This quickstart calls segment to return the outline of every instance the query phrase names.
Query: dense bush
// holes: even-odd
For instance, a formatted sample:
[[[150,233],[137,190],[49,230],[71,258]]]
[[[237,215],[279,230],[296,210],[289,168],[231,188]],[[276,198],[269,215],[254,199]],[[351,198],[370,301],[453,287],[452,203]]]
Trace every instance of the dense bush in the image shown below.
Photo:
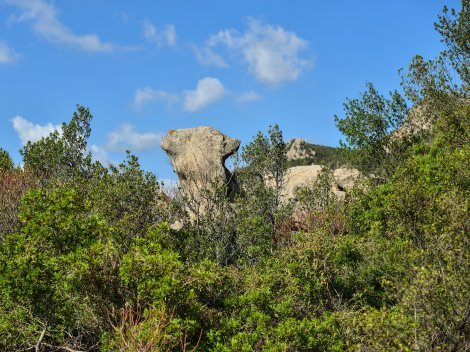
[[[436,26],[448,48],[433,62],[416,56],[403,80],[403,96],[395,92],[388,101],[370,85],[360,99],[347,100],[345,118],[336,120],[347,141],[343,146],[344,157],[367,176],[370,183],[349,192],[342,203],[331,193],[331,172],[325,168],[316,184],[299,192],[297,205],[283,204],[279,198],[287,165],[283,135],[277,125],[258,135],[242,150],[240,167],[235,171],[241,190],[233,200],[227,200],[223,185],[210,190],[211,210],[193,220],[184,216],[187,198],[165,196],[153,174],[142,171],[137,158],[129,153],[122,164],[106,166],[92,160],[87,148],[91,118],[89,110],[80,106],[69,123],[49,136],[23,148],[24,169],[14,167],[7,153],[0,149],[0,350],[73,351],[459,351],[470,350],[470,221],[470,108],[468,92],[468,23],[470,2],[463,0],[461,13],[445,10]],[[395,130],[411,117],[417,110],[428,129],[399,139]],[[169,225],[181,219],[179,230]],[[414,105],[409,110],[404,98]]]
[[[1,148],[0,149],[0,172],[8,171],[9,170],[13,169],[14,164],[8,152],[5,150]]]

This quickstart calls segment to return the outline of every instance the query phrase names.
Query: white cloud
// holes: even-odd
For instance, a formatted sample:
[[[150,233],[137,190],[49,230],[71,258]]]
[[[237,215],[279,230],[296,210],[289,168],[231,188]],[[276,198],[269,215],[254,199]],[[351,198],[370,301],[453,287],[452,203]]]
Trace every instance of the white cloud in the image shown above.
[[[52,123],[48,123],[44,125],[35,124],[31,122],[20,116],[16,116],[11,120],[13,127],[17,133],[23,145],[26,145],[28,141],[35,142],[55,131],[61,129],[61,125],[53,125]]]
[[[161,100],[166,101],[170,106],[177,102],[178,98],[175,94],[168,93],[162,90],[156,90],[149,87],[144,87],[144,88],[136,90],[134,98],[134,107],[139,110],[146,104],[150,103],[156,100]]]
[[[216,34],[211,36],[207,42],[208,48],[214,48],[220,45],[223,45],[235,54],[240,52],[242,54],[244,63],[247,64],[249,70],[255,77],[259,81],[268,85],[278,85],[285,82],[297,80],[298,76],[312,63],[308,60],[300,57],[300,53],[308,47],[308,42],[301,38],[291,31],[287,31],[280,26],[273,26],[251,18],[247,22],[247,28],[244,33],[240,33],[232,29],[220,31]]]
[[[18,21],[27,21],[32,23],[33,31],[48,41],[59,44],[65,44],[73,46],[89,52],[108,52],[113,50],[117,47],[110,43],[103,42],[96,34],[77,35],[70,29],[57,19],[58,10],[51,4],[43,0],[4,0],[8,4],[16,6],[23,11],[20,16],[11,17],[11,19]]]
[[[194,112],[214,103],[219,100],[225,95],[226,91],[222,83],[216,78],[206,77],[199,80],[194,90],[188,90],[178,93],[170,93],[163,90],[158,90],[147,87],[136,90],[133,103],[134,107],[139,110],[145,105],[157,100],[165,101],[169,106],[177,105],[185,111]]]
[[[128,149],[135,152],[151,149],[158,145],[163,137],[162,133],[149,132],[141,133],[135,131],[135,127],[130,124],[123,124],[116,130],[109,133],[107,137],[107,144],[103,147],[107,151],[124,151]]]
[[[174,25],[170,24],[165,25],[163,29],[160,29],[154,26],[152,22],[146,19],[143,23],[143,27],[144,37],[150,42],[154,44],[158,47],[170,46],[171,47],[176,45],[177,36],[176,34],[176,30]]]
[[[13,62],[20,58],[20,54],[16,53],[14,49],[8,46],[8,44],[4,41],[0,41],[0,64],[8,64]]]
[[[140,133],[136,131],[134,125],[127,123],[125,123],[115,130],[110,132],[107,134],[106,143],[102,145],[92,144],[89,149],[92,154],[92,159],[98,161],[104,164],[117,164],[110,160],[110,153],[115,152],[122,152],[129,150],[134,153],[152,149],[158,146],[163,136],[163,133],[149,132]]]
[[[199,80],[195,89],[193,90],[185,91],[183,94],[183,109],[186,111],[193,112],[203,108],[206,106],[216,102],[217,101],[222,98],[226,91],[224,87],[220,81],[217,78],[207,77]]]
[[[130,124],[123,124],[117,129],[107,134],[106,144],[102,145],[93,144],[88,149],[92,153],[93,159],[105,163],[109,163],[109,152],[122,152],[126,150],[130,150],[136,152],[152,149],[158,146],[163,136],[163,133],[149,132],[140,133],[136,131],[134,126]],[[16,116],[10,120],[21,141],[22,145],[26,145],[28,141],[35,142],[57,130],[61,133],[61,124],[55,125],[51,123],[43,125],[33,123],[20,116]]]
[[[246,103],[258,101],[263,98],[260,95],[253,91],[249,91],[241,94],[237,97],[237,101],[241,103]]]
[[[198,48],[199,47],[195,47],[193,48],[195,55],[196,59],[201,65],[208,66],[214,66],[220,68],[224,68],[228,67],[228,65],[219,54],[216,53],[212,48],[208,47]]]

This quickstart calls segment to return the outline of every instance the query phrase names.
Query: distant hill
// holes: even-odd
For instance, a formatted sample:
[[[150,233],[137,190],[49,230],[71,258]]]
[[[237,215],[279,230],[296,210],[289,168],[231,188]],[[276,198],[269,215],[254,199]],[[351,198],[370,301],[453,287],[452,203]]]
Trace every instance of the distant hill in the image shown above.
[[[337,148],[315,144],[309,143],[299,138],[290,141],[287,145],[288,167],[316,164],[324,164],[332,169],[336,169],[344,165],[345,163],[344,159],[338,154]]]

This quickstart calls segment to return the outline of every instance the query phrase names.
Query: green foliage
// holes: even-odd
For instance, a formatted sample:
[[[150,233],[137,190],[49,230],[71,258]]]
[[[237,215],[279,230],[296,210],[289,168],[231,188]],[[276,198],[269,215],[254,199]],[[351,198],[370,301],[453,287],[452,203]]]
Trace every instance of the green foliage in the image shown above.
[[[92,162],[86,148],[91,116],[87,109],[80,107],[70,123],[37,143],[29,143],[23,151],[26,171],[11,168],[10,162],[0,176],[0,350],[4,350],[209,351],[460,351],[470,350],[469,300],[470,284],[470,222],[470,160],[468,84],[467,43],[469,1],[464,0],[461,13],[445,10],[437,27],[448,47],[434,62],[416,56],[403,83],[405,94],[431,130],[414,138],[394,139],[393,129],[410,118],[402,97],[395,93],[387,100],[370,85],[361,98],[347,101],[345,118],[337,121],[349,144],[342,146],[349,160],[379,181],[354,191],[339,204],[331,192],[331,172],[325,167],[314,186],[300,191],[296,212],[280,204],[280,193],[287,164],[282,134],[276,125],[265,136],[261,133],[242,151],[243,168],[236,171],[242,191],[231,204],[224,187],[215,187],[207,195],[209,211],[175,230],[169,224],[185,206],[162,194],[155,176],[142,170],[136,157],[129,154],[123,164],[107,167]],[[452,72],[458,72],[461,81],[452,80]]]
[[[127,286],[131,287],[137,301],[158,306],[165,302],[178,288],[181,284],[179,278],[183,265],[179,258],[178,254],[168,249],[164,249],[157,239],[159,235],[159,231],[152,231],[147,236],[140,238],[136,238],[130,250],[123,256],[122,263],[120,270],[120,276]]]
[[[234,243],[236,235],[236,227],[235,212],[230,201],[227,197],[227,184],[216,181],[209,187],[201,192],[201,197],[205,203],[205,211],[197,215],[196,219],[188,219],[184,230],[186,239],[183,244],[185,256],[194,260],[209,259],[223,265],[231,264],[237,259],[238,255],[235,248]],[[186,205],[196,208],[200,205],[200,201],[183,198],[182,208]]]
[[[79,182],[79,187],[87,191],[95,211],[101,216],[113,224],[117,236],[121,236],[118,243],[128,248],[134,237],[144,234],[149,227],[161,221],[167,220],[169,216],[166,212],[165,204],[167,200],[165,195],[161,191],[155,175],[142,170],[137,157],[127,153],[126,160],[117,166],[111,166],[107,169],[95,166],[93,176],[88,179]]]
[[[470,62],[469,39],[470,25],[469,27],[470,5],[469,0],[462,0],[462,7],[459,13],[454,9],[449,10],[445,7],[435,27],[442,37],[441,41],[447,46],[436,59],[426,61],[421,55],[416,55],[409,66],[407,73],[402,75],[402,86],[407,98],[417,106],[425,107],[424,112],[424,119],[434,124],[448,114],[452,114],[454,109],[468,106],[469,92],[469,66]],[[463,122],[468,126],[468,115],[464,116]],[[468,136],[468,130],[460,130]]]
[[[455,9],[450,10],[446,7],[444,7],[442,15],[438,16],[438,21],[435,25],[435,27],[442,37],[441,41],[445,44],[447,48],[444,54],[448,56],[453,68],[458,74],[464,85],[468,86],[470,83],[470,13],[470,1],[466,0],[462,0],[461,5],[461,11],[457,13]]]
[[[333,176],[331,170],[327,167],[323,165],[322,169],[313,185],[304,188],[297,191],[297,195],[299,203],[299,208],[304,211],[311,212],[320,209],[327,209],[336,206],[338,199],[331,189],[333,182]]]
[[[317,164],[318,165],[324,165],[332,169],[337,169],[345,164],[345,160],[339,152],[337,148],[327,146],[308,143],[305,143],[305,149],[308,151],[315,151],[315,155],[313,157],[293,160],[288,160],[288,167],[300,166],[307,165]],[[290,143],[286,147],[289,151]]]
[[[237,214],[238,221],[237,222],[235,246],[239,261],[248,264],[252,264],[261,258],[263,258],[273,250],[274,245],[272,231],[272,226],[263,216],[252,215],[246,207]]]
[[[367,309],[363,311],[354,312],[353,314],[344,316],[344,320],[350,328],[346,332],[348,335],[348,350],[381,351],[409,351],[416,350],[413,344],[413,334],[416,329],[413,319],[405,314],[399,309],[393,308],[389,309],[384,308],[380,309]]]
[[[162,306],[161,308],[149,307],[142,312],[141,306],[134,308],[128,305],[119,311],[119,315],[118,319],[113,326],[113,333],[104,335],[102,351],[129,351],[133,352],[148,351],[173,351],[179,349],[184,351],[193,347],[187,339],[188,331],[192,329],[192,324],[176,318]]]
[[[61,131],[54,131],[48,137],[44,137],[40,140],[33,143],[29,141],[21,151],[23,158],[25,169],[30,171],[43,178],[58,178],[64,180],[70,180],[79,177],[86,177],[89,175],[91,166],[91,155],[87,150],[87,140],[91,133],[91,129],[90,125],[92,116],[88,108],[77,105],[77,110],[73,115],[71,121],[67,124],[63,122]]]
[[[233,201],[227,197],[227,185],[216,181],[204,190],[199,197],[203,199],[205,212],[193,211],[197,215],[195,220],[190,218],[184,229],[186,239],[182,242],[184,257],[192,260],[209,259],[222,265],[243,265],[255,262],[274,249],[274,232],[276,223],[286,216],[288,209],[280,205],[280,194],[287,165],[286,150],[280,129],[277,125],[268,129],[268,135],[259,132],[252,142],[244,147],[241,157],[243,165],[235,170],[235,177],[240,187],[240,191]],[[195,210],[200,202],[182,197],[183,205]]]
[[[404,158],[403,141],[393,138],[392,132],[402,124],[409,111],[404,99],[397,91],[390,93],[390,99],[385,99],[374,87],[372,83],[368,83],[366,92],[362,93],[360,99],[350,99],[344,104],[345,114],[344,118],[335,117],[337,127],[346,137],[346,143],[340,141],[340,151],[349,163],[360,170],[364,175],[371,175],[380,180],[385,180],[392,174],[398,162]]]
[[[434,142],[430,145],[415,146],[413,154],[396,172],[389,182],[372,191],[350,207],[351,231],[359,235],[367,233],[370,239],[380,245],[380,258],[372,253],[374,265],[376,260],[386,264],[394,271],[388,271],[388,276],[383,278],[390,303],[394,303],[399,310],[400,336],[408,336],[406,343],[399,338],[387,343],[399,343],[411,350],[457,350],[466,346],[464,336],[469,333],[465,321],[468,311],[468,294],[470,287],[468,223],[461,220],[468,217],[470,175],[468,171],[469,145],[447,143],[455,128],[461,124],[459,108],[447,116],[445,124],[437,123],[434,127]],[[392,327],[384,324],[380,333],[374,332],[375,339],[366,339],[361,343],[365,346],[375,340],[377,345],[390,339],[388,332]],[[391,257],[394,242],[401,243],[399,266],[396,260],[397,252]],[[410,330],[402,330],[406,320]]]
[[[216,335],[210,335],[210,338],[216,340],[214,351],[252,351],[256,350],[265,351],[284,351],[288,350],[301,351],[341,351],[345,349],[340,339],[339,325],[334,317],[324,317],[324,319],[298,319],[292,318],[281,321],[277,325],[272,323],[268,317],[259,312],[251,312],[247,321],[240,321],[236,319],[230,320],[227,323],[233,330],[242,325],[249,326],[253,329],[245,333],[245,331],[236,333],[228,340]]]
[[[19,207],[19,203],[24,194],[30,189],[37,186],[40,182],[40,180],[36,179],[29,173],[24,171],[20,168],[17,168],[4,172],[0,172],[0,239],[7,234],[15,231],[19,228],[20,224],[18,217]]]
[[[284,176],[287,168],[286,145],[283,139],[282,132],[277,124],[268,129],[268,137],[259,132],[252,142],[244,147],[241,156],[243,162],[248,166],[239,173],[242,186],[248,194],[253,193],[266,192],[268,190],[264,190],[266,181],[270,183],[269,190],[272,193],[270,199],[268,200],[269,211],[273,214],[277,211],[280,205],[280,195],[284,180]]]
[[[5,150],[1,148],[0,149],[0,172],[5,171],[7,171],[13,169],[14,165],[9,153]]]
[[[37,337],[44,328],[47,333],[47,340],[54,344],[64,339],[67,332],[71,333],[80,327],[85,335],[96,335],[100,329],[99,322],[105,317],[93,311],[96,303],[88,294],[87,288],[80,284],[80,276],[89,269],[88,253],[99,239],[105,240],[110,230],[102,220],[87,213],[88,204],[76,190],[56,189],[52,191],[32,191],[24,198],[20,218],[24,224],[19,232],[10,234],[3,239],[0,256],[0,272],[1,300],[3,307],[9,311],[21,310],[30,317],[21,321],[21,329],[28,331],[36,330]],[[34,342],[27,340],[14,340],[19,337],[11,333],[10,318],[8,314],[2,316],[0,335],[6,349],[10,346],[27,346]],[[86,340],[89,336],[77,336]]]

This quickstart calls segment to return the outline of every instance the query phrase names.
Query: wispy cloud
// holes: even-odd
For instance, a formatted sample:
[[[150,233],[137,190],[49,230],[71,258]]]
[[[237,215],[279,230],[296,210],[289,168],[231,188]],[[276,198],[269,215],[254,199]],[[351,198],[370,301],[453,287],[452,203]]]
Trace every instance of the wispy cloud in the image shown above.
[[[104,144],[92,144],[89,149],[92,154],[93,159],[105,164],[111,163],[109,154],[113,152],[125,152],[127,149],[134,153],[153,149],[158,146],[163,136],[163,134],[159,132],[138,132],[133,124],[125,123],[120,126],[116,129],[108,133]]]
[[[178,105],[183,110],[189,112],[194,112],[204,108],[218,101],[226,94],[226,90],[221,82],[216,78],[210,77],[206,77],[199,80],[196,85],[195,89],[189,90],[185,90],[179,93],[170,93],[163,90],[154,89],[147,87],[136,90],[133,103],[135,108],[139,110],[145,105],[157,100],[161,100],[170,105]]]
[[[136,131],[134,125],[126,123],[120,126],[118,129],[108,133],[107,142],[104,148],[107,151],[121,151],[130,150],[136,152],[148,150],[158,146],[163,136],[161,133],[151,132],[147,132],[141,133]]]
[[[156,90],[149,87],[144,87],[136,90],[133,103],[135,108],[138,110],[141,110],[143,106],[152,102],[156,100],[161,100],[166,102],[170,106],[176,103],[178,99],[177,95],[169,93],[165,91],[161,90]]]
[[[229,66],[218,53],[216,53],[213,49],[209,47],[205,47],[199,48],[195,46],[193,48],[195,55],[196,59],[201,65],[208,66],[214,66],[220,68],[225,68]]]
[[[262,97],[257,93],[253,91],[250,91],[243,93],[238,96],[237,96],[236,100],[240,103],[248,103],[258,101],[262,99]]]
[[[144,38],[148,40],[151,43],[155,45],[160,48],[161,47],[167,46],[171,47],[176,45],[177,38],[176,29],[174,25],[170,24],[165,25],[162,29],[158,28],[149,20],[145,20],[143,23],[143,30]]]
[[[58,19],[58,11],[56,7],[44,0],[5,0],[6,3],[17,7],[22,10],[21,14],[17,16],[12,16],[10,20],[31,23],[33,31],[46,40],[53,43],[69,45],[89,52],[109,52],[119,47],[111,43],[104,42],[95,34],[89,34],[79,35],[75,33]]]
[[[21,56],[12,48],[4,41],[0,41],[0,64],[7,64],[12,63],[18,60]]]
[[[44,125],[36,124],[27,120],[23,117],[18,115],[11,119],[12,124],[14,129],[18,135],[21,141],[22,145],[26,145],[28,141],[35,142],[55,131],[61,129],[61,125],[53,125],[52,123],[48,123]]]
[[[217,47],[222,46],[226,48],[235,56],[241,53],[242,60],[247,65],[250,72],[254,75],[256,79],[264,84],[274,86],[290,81],[295,81],[305,69],[311,65],[311,60],[307,59],[301,57],[301,53],[308,47],[308,42],[300,37],[294,32],[286,30],[280,26],[267,24],[261,21],[251,18],[247,19],[247,29],[242,33],[232,29],[223,30],[211,36],[208,40],[206,46],[206,50],[217,55],[214,51]],[[197,60],[206,64],[212,60]],[[217,66],[216,60],[213,64]]]

